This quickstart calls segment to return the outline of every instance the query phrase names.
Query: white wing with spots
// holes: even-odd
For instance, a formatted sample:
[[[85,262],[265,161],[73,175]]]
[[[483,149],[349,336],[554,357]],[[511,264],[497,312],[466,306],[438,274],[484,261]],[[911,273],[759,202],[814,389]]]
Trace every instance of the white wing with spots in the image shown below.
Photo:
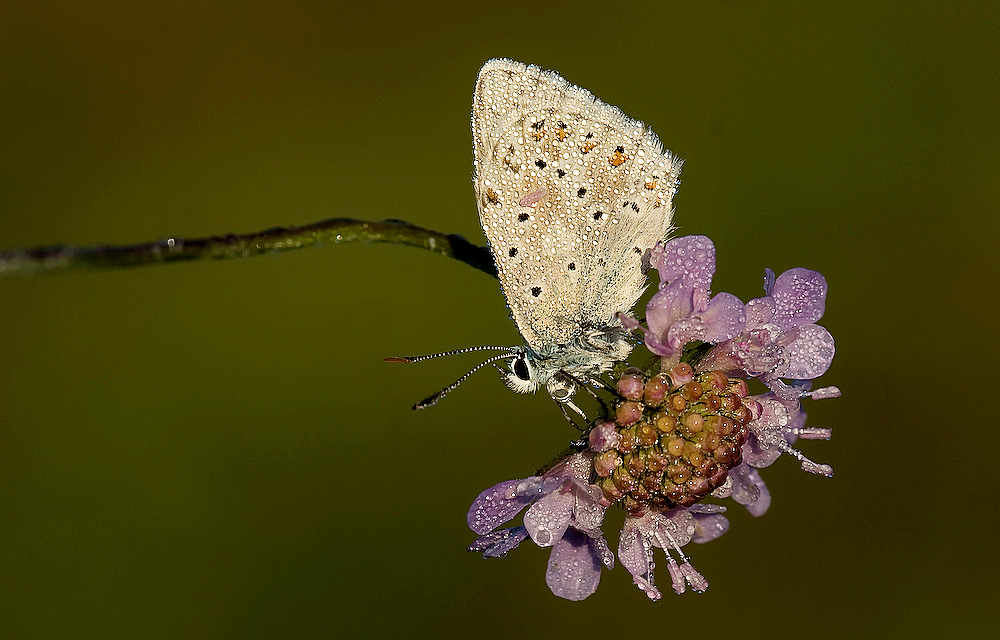
[[[478,76],[472,113],[475,159],[475,187],[480,218],[498,269],[500,282],[515,323],[529,347],[539,353],[547,346],[567,344],[583,332],[617,326],[616,312],[630,310],[646,287],[645,254],[652,246],[666,238],[671,228],[672,198],[676,190],[681,161],[665,150],[649,128],[551,71],[505,59],[487,61]]]

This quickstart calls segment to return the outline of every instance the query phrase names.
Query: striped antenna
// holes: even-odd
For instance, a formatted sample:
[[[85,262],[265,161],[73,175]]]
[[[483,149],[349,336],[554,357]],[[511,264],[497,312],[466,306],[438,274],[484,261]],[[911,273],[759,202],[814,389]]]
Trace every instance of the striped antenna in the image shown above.
[[[492,357],[481,363],[469,371],[452,384],[438,392],[435,393],[414,405],[413,410],[415,411],[429,407],[435,404],[448,393],[456,388],[474,373],[487,365],[504,359],[517,357],[521,352],[515,350],[510,352],[497,355]],[[434,357],[436,356],[424,356],[419,358]],[[450,355],[448,354],[437,354],[440,355]]]
[[[506,351],[509,355],[520,352],[519,348],[506,346],[487,346],[489,345],[459,349],[445,352],[432,354],[408,357],[388,357],[384,358],[384,362],[399,363],[412,363],[434,358],[446,356],[457,355],[478,351],[489,350]]]
[[[384,358],[384,362],[401,363],[412,363],[439,357],[463,354],[478,351],[490,350],[503,351],[504,353],[494,356],[479,364],[452,384],[419,402],[412,407],[414,411],[429,407],[435,404],[448,393],[456,388],[475,372],[487,365],[501,360],[518,357],[524,351],[518,347],[484,345],[482,346],[472,347],[432,354],[408,357],[390,357]]]

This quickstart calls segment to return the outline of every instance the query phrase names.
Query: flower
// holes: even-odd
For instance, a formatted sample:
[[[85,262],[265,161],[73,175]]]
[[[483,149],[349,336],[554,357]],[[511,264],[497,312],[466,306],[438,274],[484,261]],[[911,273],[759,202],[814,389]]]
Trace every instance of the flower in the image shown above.
[[[784,272],[776,278],[770,269],[765,270],[765,296],[750,301],[745,307],[745,326],[738,334],[720,343],[706,357],[702,366],[721,369],[732,375],[760,378],[777,396],[787,400],[798,399],[798,391],[780,379],[811,380],[825,373],[833,359],[835,351],[833,337],[824,327],[814,324],[824,313],[827,284],[824,277],[817,272],[802,268],[796,268]]]
[[[650,263],[659,273],[661,280],[658,291],[647,304],[646,313],[647,328],[642,328],[647,346],[654,354],[678,360],[684,346],[694,340],[718,343],[734,337],[743,329],[746,322],[743,303],[734,295],[722,292],[709,299],[709,288],[715,269],[715,247],[709,238],[702,236],[687,236],[653,247]],[[638,322],[623,314],[624,325],[630,329],[639,328]]]
[[[833,472],[831,465],[815,463],[792,446],[799,439],[830,439],[832,430],[826,428],[806,427],[806,414],[802,409],[798,398],[792,401],[783,399],[772,393],[751,397],[761,408],[750,424],[747,441],[742,448],[743,462],[730,472],[732,499],[745,506],[753,516],[763,516],[770,504],[770,494],[757,470],[769,466],[784,452],[800,461],[802,470],[832,478]],[[808,393],[808,382],[797,382],[792,388],[800,389],[801,397],[811,397],[815,399],[839,397],[841,391],[835,387],[827,387]],[[717,497],[728,497],[720,493]]]
[[[697,505],[692,507],[672,510],[664,512],[652,510],[644,513],[640,516],[627,516],[620,538],[618,556],[621,564],[629,570],[636,585],[652,600],[657,600],[662,596],[654,584],[653,573],[655,565],[652,551],[653,547],[662,548],[667,558],[668,570],[674,592],[683,594],[689,584],[696,593],[707,590],[708,582],[691,564],[681,547],[692,541],[703,543],[716,538],[728,531],[728,521],[722,514],[726,508],[716,505]],[[673,558],[672,552],[678,556],[680,564]]]
[[[767,511],[772,498],[759,473],[784,453],[797,459],[805,471],[829,477],[834,473],[829,465],[815,463],[793,447],[798,439],[829,439],[830,429],[807,427],[801,400],[839,397],[836,386],[811,390],[812,380],[827,371],[835,351],[831,333],[816,323],[824,312],[827,283],[820,273],[799,267],[776,276],[769,268],[765,274],[765,295],[746,304],[730,293],[709,294],[715,267],[715,247],[707,237],[691,236],[659,245],[651,252],[651,265],[658,270],[662,282],[646,307],[646,327],[626,314],[618,314],[626,328],[641,332],[650,351],[661,357],[646,370],[626,368],[615,385],[605,384],[616,396],[570,455],[541,475],[500,484],[482,493],[469,511],[469,526],[481,536],[469,549],[490,557],[503,556],[529,536],[540,546],[553,546],[546,578],[554,594],[573,600],[585,599],[597,589],[602,565],[613,568],[614,558],[600,530],[606,508],[617,504],[628,512],[619,538],[618,557],[639,588],[653,601],[662,596],[654,581],[655,548],[662,550],[674,592],[704,591],[709,584],[682,549],[688,544],[709,542],[729,529],[724,506],[702,502],[706,497],[731,498],[759,517]],[[522,526],[495,530],[530,504]],[[767,387],[767,393],[749,396],[747,381],[756,378]]]
[[[588,483],[592,466],[591,459],[579,453],[566,458],[542,475],[500,483],[481,493],[468,512],[469,527],[481,536],[468,549],[482,552],[485,558],[502,557],[529,536],[539,547],[552,547],[546,574],[546,582],[555,595],[571,600],[582,600],[592,594],[598,586],[602,564],[610,569],[614,566],[614,558],[601,531],[605,508],[601,503],[601,489]],[[496,531],[497,527],[515,516],[530,504],[522,526]]]
[[[529,536],[540,546],[553,546],[545,579],[555,595],[574,600],[586,598],[597,589],[602,564],[612,569],[615,560],[600,530],[606,508],[615,503],[629,512],[619,539],[619,557],[637,585],[653,600],[661,596],[653,577],[655,547],[663,549],[674,590],[681,594],[689,584],[696,591],[707,589],[708,582],[693,566],[681,548],[691,542],[706,543],[729,530],[723,506],[696,504],[726,482],[728,471],[740,463],[740,447],[746,440],[752,415],[747,405],[745,382],[729,379],[718,371],[696,374],[687,363],[678,363],[667,373],[650,377],[635,369],[626,370],[617,387],[642,400],[622,400],[618,405],[615,420],[598,420],[580,446],[583,451],[571,455],[542,475],[501,483],[481,493],[468,512],[469,527],[481,536],[468,548],[489,557],[502,557]],[[523,525],[497,530],[529,505]]]

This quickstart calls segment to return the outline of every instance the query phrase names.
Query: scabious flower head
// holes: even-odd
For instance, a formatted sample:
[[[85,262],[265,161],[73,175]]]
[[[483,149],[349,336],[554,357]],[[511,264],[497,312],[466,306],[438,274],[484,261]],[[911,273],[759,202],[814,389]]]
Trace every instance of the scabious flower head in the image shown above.
[[[829,439],[830,429],[807,427],[801,399],[839,397],[836,386],[810,391],[812,379],[827,371],[834,354],[833,337],[817,323],[825,309],[826,281],[819,273],[798,267],[776,277],[767,269],[764,296],[745,304],[730,293],[709,294],[715,267],[715,248],[707,237],[678,238],[653,249],[651,261],[662,281],[646,308],[646,327],[630,316],[620,315],[625,327],[642,332],[647,347],[660,358],[645,370],[626,368],[614,384],[615,398],[570,455],[544,473],[522,480],[502,483],[480,494],[469,513],[469,525],[482,536],[469,548],[488,557],[501,557],[529,536],[540,546],[553,546],[546,578],[555,595],[576,600],[589,596],[598,585],[602,564],[610,569],[614,559],[600,530],[606,508],[619,505],[628,513],[619,537],[618,558],[641,590],[653,601],[662,597],[654,579],[655,549],[662,549],[673,591],[704,591],[709,584],[682,549],[689,543],[706,543],[729,531],[724,506],[702,503],[706,497],[731,498],[755,516],[764,515],[772,500],[758,470],[772,464],[783,452],[797,459],[805,471],[831,477],[830,465],[815,463],[793,447],[798,439]],[[530,504],[522,526],[496,530]],[[757,378],[768,388],[766,393],[750,396],[747,381]]]

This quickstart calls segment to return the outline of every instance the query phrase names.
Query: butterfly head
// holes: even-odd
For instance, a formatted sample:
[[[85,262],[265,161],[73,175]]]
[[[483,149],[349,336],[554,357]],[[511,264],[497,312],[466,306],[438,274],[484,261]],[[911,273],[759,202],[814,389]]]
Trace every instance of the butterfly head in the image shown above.
[[[518,350],[515,357],[509,361],[506,368],[498,367],[505,382],[510,389],[518,393],[534,393],[543,385],[554,400],[561,403],[569,402],[577,389],[577,381],[569,374],[557,368],[553,368],[551,359],[541,358],[527,349],[522,348]]]

